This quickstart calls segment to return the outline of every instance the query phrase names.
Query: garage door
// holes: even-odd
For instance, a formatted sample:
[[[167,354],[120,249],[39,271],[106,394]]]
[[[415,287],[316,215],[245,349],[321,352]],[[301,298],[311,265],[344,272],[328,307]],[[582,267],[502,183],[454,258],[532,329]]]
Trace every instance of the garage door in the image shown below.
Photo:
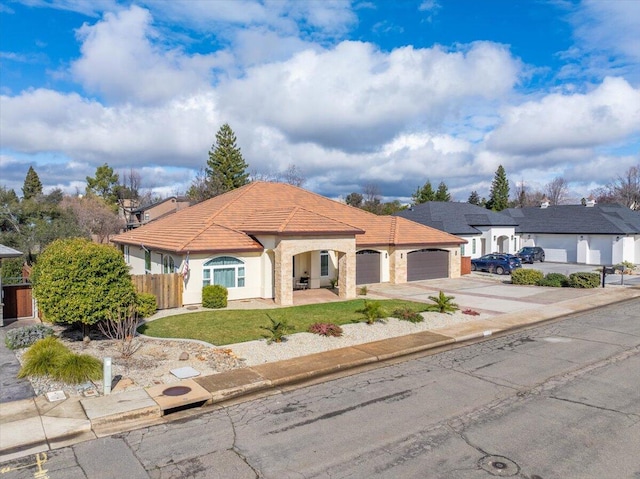
[[[545,251],[545,260],[552,262],[577,262],[577,241],[575,235],[539,235],[536,239],[536,246],[541,246]]]
[[[589,255],[588,264],[601,265],[608,265],[612,263],[612,241],[610,236],[591,236],[589,243]]]
[[[380,253],[372,250],[363,250],[356,253],[356,284],[361,284],[380,283]]]
[[[425,250],[416,251],[410,252],[407,257],[407,280],[412,281],[441,278],[447,278],[449,275],[449,252],[442,250]]]

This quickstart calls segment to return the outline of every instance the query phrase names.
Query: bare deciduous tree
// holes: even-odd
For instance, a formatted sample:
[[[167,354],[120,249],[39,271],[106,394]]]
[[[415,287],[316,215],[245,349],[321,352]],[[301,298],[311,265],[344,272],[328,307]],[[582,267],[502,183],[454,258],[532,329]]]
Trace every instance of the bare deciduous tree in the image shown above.
[[[138,317],[135,305],[131,305],[124,311],[119,311],[110,315],[108,319],[98,322],[99,329],[103,335],[111,339],[119,342],[119,347],[121,355],[123,359],[129,359],[141,346],[139,342],[135,340],[136,333],[136,329],[138,325]]]
[[[367,183],[363,188],[363,192],[364,202],[362,208],[363,209],[372,213],[377,214],[381,214],[382,205],[380,191],[378,186],[371,183]]]
[[[65,197],[61,203],[61,207],[68,209],[73,213],[81,229],[90,235],[94,236],[97,242],[102,243],[108,242],[111,235],[119,233],[125,226],[124,219],[120,218],[101,198],[94,196],[87,196],[85,197]]]
[[[635,210],[640,210],[640,164],[629,168],[624,174],[619,176],[612,182],[593,192],[596,199],[599,203],[619,203]]]
[[[287,183],[294,186],[302,187],[306,180],[305,176],[299,168],[294,164],[292,162],[282,174],[282,182]]]
[[[564,203],[566,199],[568,191],[568,182],[564,178],[560,177],[556,177],[550,182],[545,186],[545,193],[551,205],[559,205]]]

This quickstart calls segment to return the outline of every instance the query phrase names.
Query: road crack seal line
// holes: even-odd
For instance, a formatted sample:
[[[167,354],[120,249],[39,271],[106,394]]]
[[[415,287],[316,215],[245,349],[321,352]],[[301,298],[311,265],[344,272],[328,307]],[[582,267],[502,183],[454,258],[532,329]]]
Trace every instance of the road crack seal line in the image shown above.
[[[397,393],[377,398],[357,404],[353,406],[327,413],[312,419],[293,424],[283,428],[271,431],[267,434],[275,434],[311,424],[322,420],[329,419],[342,415],[357,409],[381,402],[393,402],[402,400],[412,395],[412,390],[406,390]]]
[[[590,404],[585,402],[563,398],[556,396],[550,395],[549,398],[561,401],[579,405],[604,411],[612,412],[617,413],[623,415],[627,417],[639,418],[640,420],[640,415],[635,413],[626,412],[600,406],[594,404]]]

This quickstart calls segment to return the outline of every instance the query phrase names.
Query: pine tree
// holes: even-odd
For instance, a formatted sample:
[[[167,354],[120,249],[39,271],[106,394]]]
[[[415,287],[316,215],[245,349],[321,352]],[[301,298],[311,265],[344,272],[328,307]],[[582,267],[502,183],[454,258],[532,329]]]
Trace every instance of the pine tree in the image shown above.
[[[205,170],[208,182],[213,185],[219,185],[220,193],[229,191],[245,185],[249,182],[249,175],[246,171],[248,166],[244,160],[240,149],[237,145],[235,133],[226,122],[216,133],[216,141],[209,153],[209,158],[207,162],[207,166]],[[213,192],[212,196],[215,196],[215,192]]]
[[[119,185],[119,175],[106,163],[96,169],[95,177],[86,177],[87,184],[86,191],[86,195],[96,195],[102,198],[112,209],[116,209],[117,205]]]
[[[435,200],[435,193],[429,180],[422,186],[418,188],[412,196],[412,198],[415,204],[419,204]]]
[[[23,194],[23,198],[26,200],[36,198],[42,194],[42,184],[35,170],[30,166],[24,181],[23,188],[22,187]]]
[[[441,181],[435,194],[434,199],[436,201],[444,202],[448,202],[451,200],[451,196],[449,192],[448,193],[448,188],[444,181]]]
[[[498,168],[496,171],[490,192],[490,197],[486,205],[487,208],[496,211],[501,211],[509,207],[509,185],[505,170],[501,164]]]
[[[470,204],[476,205],[480,205],[480,198],[477,192],[475,190],[471,192],[467,201]]]

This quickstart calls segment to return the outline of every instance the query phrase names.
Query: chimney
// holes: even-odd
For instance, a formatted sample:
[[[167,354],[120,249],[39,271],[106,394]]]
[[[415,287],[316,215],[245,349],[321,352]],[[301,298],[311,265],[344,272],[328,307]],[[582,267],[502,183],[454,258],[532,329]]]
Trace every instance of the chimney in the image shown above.
[[[543,209],[545,209],[549,207],[550,205],[550,200],[545,196],[542,198],[540,206]]]

